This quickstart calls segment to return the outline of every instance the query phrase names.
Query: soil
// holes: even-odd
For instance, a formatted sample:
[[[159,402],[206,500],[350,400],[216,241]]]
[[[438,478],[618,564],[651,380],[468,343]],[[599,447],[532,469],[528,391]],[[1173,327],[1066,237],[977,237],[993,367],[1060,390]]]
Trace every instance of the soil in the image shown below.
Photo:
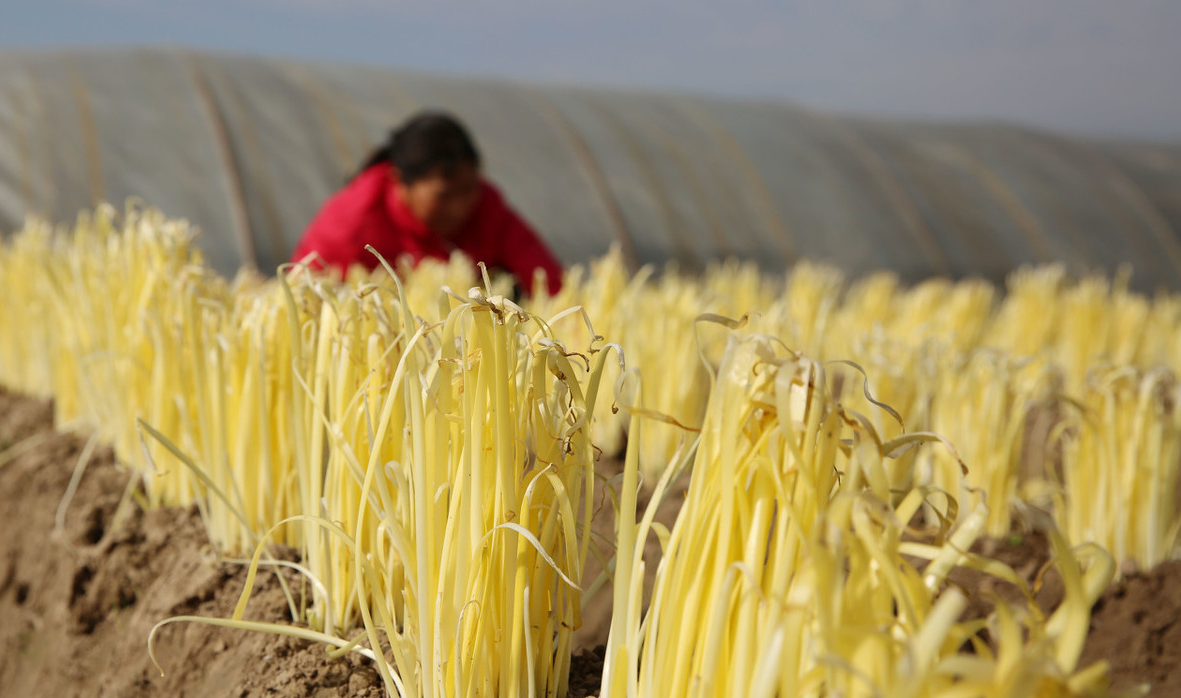
[[[1181,586],[1177,582],[1181,569],[1181,560],[1160,564],[1149,572],[1131,574],[1112,587],[1095,606],[1088,640],[1081,659],[1085,664],[1106,658],[1112,665],[1112,682],[1115,687],[1149,683],[1153,686],[1150,696],[1181,696]]]
[[[145,642],[152,627],[162,619],[179,615],[230,617],[246,576],[241,566],[219,562],[209,547],[196,509],[144,511],[127,495],[128,475],[119,469],[109,448],[98,446],[57,531],[54,518],[88,436],[54,431],[51,403],[0,390],[0,528],[6,535],[0,536],[0,696],[129,698],[206,696],[309,698],[382,697],[381,681],[368,661],[353,655],[332,661],[322,647],[300,640],[191,623],[172,624],[158,631],[155,646],[164,676],[152,665]],[[1181,561],[1127,575],[1097,602],[1082,665],[1106,658],[1112,665],[1113,688],[1124,688],[1144,682],[1154,682],[1152,696],[1181,695],[1181,586],[1173,582],[1181,572]],[[589,601],[579,633],[570,682],[572,698],[596,694],[610,612],[609,586]],[[1048,545],[1035,533],[979,542],[976,549],[1005,561],[1031,581],[1048,558]],[[287,601],[274,572],[261,574],[246,614],[249,619],[288,622]],[[969,613],[985,613],[993,595],[1016,600],[1016,588],[960,569],[951,578],[970,595]],[[1036,598],[1045,607],[1061,598],[1061,584],[1050,574],[1043,577]],[[683,497],[684,483],[678,483],[659,518],[669,526]],[[610,538],[610,504],[603,505],[596,519],[595,530]],[[659,551],[654,539],[648,542],[650,555]]]
[[[166,675],[161,676],[149,659],[146,640],[155,622],[176,615],[230,616],[246,575],[240,566],[217,563],[208,548],[200,518],[195,510],[166,509],[145,513],[130,500],[121,507],[129,476],[117,467],[109,447],[96,449],[59,531],[54,530],[55,514],[87,437],[53,432],[51,403],[0,392],[0,452],[33,437],[38,445],[0,466],[0,524],[7,535],[0,537],[0,696],[59,696],[139,698],[150,696],[282,696],[316,698],[382,696],[379,678],[365,660],[353,657],[331,662],[323,649],[298,640],[190,623],[176,623],[159,631],[155,650]],[[274,574],[264,575],[246,613],[252,619],[283,622],[287,602]]]

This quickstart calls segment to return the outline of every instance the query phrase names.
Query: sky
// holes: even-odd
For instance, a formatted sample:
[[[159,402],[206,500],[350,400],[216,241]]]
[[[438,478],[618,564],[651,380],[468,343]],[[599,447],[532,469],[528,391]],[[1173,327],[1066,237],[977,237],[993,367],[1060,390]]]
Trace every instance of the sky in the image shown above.
[[[999,120],[1088,135],[1181,141],[1181,0],[497,0],[204,0],[0,0],[0,49],[108,45],[167,45],[389,67],[428,73],[491,76],[534,82],[646,88],[795,102],[836,111],[922,119]]]

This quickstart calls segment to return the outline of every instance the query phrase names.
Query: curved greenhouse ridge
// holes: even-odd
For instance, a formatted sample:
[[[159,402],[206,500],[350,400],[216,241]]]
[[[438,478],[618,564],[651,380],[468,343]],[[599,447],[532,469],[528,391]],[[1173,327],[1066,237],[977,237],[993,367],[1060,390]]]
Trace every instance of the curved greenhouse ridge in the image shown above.
[[[163,49],[112,49],[0,53],[0,230],[13,231],[30,212],[66,222],[97,201],[120,203],[133,196],[202,227],[201,243],[214,267],[228,273],[243,263],[269,270],[285,260],[320,203],[341,185],[391,126],[420,107],[450,108],[471,126],[482,149],[488,173],[566,263],[588,260],[618,244],[632,265],[671,260],[690,270],[727,255],[753,259],[773,273],[802,258],[830,262],[853,276],[885,267],[910,280],[940,275],[1000,278],[1020,264],[1063,260],[1075,271],[1132,265],[1137,288],[1178,287],[1181,270],[1181,145],[1092,141],[997,124],[923,124],[832,115],[787,104],[425,76],[379,69]]]

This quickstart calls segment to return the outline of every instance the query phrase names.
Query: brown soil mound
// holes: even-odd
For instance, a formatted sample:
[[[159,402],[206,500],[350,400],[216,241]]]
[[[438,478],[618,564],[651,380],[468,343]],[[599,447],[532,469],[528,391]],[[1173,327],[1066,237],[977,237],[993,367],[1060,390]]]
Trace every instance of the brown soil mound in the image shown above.
[[[1181,696],[1181,585],[1177,581],[1181,571],[1181,561],[1173,561],[1158,566],[1149,572],[1129,575],[1106,592],[1096,605],[1093,614],[1090,633],[1081,661],[1087,663],[1105,659],[1111,663],[1113,685],[1117,687],[1148,683],[1152,685],[1151,697]]]
[[[321,647],[299,640],[189,623],[168,625],[157,634],[156,652],[167,675],[161,677],[149,659],[145,641],[158,621],[175,615],[230,616],[246,575],[240,566],[217,562],[208,545],[196,510],[143,511],[129,500],[121,507],[128,480],[106,447],[98,447],[58,532],[54,530],[55,515],[87,437],[53,432],[51,403],[0,391],[0,529],[8,534],[0,537],[0,696],[97,696],[101,697],[198,696],[343,698],[384,695],[380,680],[368,661],[355,656],[332,661]],[[1113,686],[1120,688],[1153,681],[1153,696],[1181,696],[1181,586],[1171,582],[1181,570],[1181,563],[1169,563],[1147,573],[1128,576],[1097,603],[1082,664],[1104,659],[1112,663]],[[1044,539],[1030,535],[980,543],[976,549],[1006,561],[1031,581],[1048,556]],[[273,573],[261,574],[246,617],[275,622],[287,621],[287,601]],[[571,697],[578,698],[596,693],[603,660],[601,647],[577,651],[571,678]],[[987,612],[988,599],[997,596],[1017,601],[1015,588],[959,570],[953,577],[973,599],[969,612]],[[591,599],[578,640],[586,648],[603,642],[609,622],[609,592]],[[1061,596],[1060,584],[1049,574],[1037,594],[1040,604],[1052,606]],[[600,533],[610,536],[609,504],[595,521]],[[682,492],[669,502],[674,510]]]
[[[155,651],[166,673],[162,678],[148,657],[146,639],[154,623],[174,615],[230,616],[245,574],[240,566],[216,563],[208,551],[200,518],[194,510],[142,511],[132,503],[122,509],[124,521],[115,526],[116,511],[129,478],[115,466],[111,451],[100,446],[85,473],[61,531],[53,532],[55,513],[86,439],[77,435],[52,433],[51,404],[0,393],[0,450],[34,436],[40,444],[0,467],[0,524],[7,533],[0,541],[0,696],[93,696],[129,698],[152,696],[278,696],[324,698],[384,695],[377,675],[364,659],[329,660],[323,649],[302,641],[199,624],[174,624],[159,631]],[[246,614],[254,619],[283,622],[287,602],[273,574],[264,576]]]

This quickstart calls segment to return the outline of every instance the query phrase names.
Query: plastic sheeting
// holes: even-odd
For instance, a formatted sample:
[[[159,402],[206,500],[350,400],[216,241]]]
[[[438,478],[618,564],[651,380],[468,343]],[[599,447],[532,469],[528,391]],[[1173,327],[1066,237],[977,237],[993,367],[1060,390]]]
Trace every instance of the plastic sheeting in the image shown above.
[[[785,104],[432,77],[374,69],[162,49],[0,53],[0,231],[13,231],[30,212],[66,222],[92,203],[136,197],[199,225],[209,261],[228,274],[243,263],[270,270],[285,260],[320,203],[340,186],[393,125],[420,107],[449,108],[470,125],[484,154],[487,173],[567,263],[592,258],[618,242],[632,264],[673,260],[690,270],[723,256],[751,257],[772,273],[801,258],[831,262],[853,275],[887,267],[912,280],[938,274],[998,279],[1018,264],[1063,259],[1076,271],[1133,265],[1137,287],[1181,286],[1181,145],[1095,143],[1010,126],[915,124],[833,116]]]

